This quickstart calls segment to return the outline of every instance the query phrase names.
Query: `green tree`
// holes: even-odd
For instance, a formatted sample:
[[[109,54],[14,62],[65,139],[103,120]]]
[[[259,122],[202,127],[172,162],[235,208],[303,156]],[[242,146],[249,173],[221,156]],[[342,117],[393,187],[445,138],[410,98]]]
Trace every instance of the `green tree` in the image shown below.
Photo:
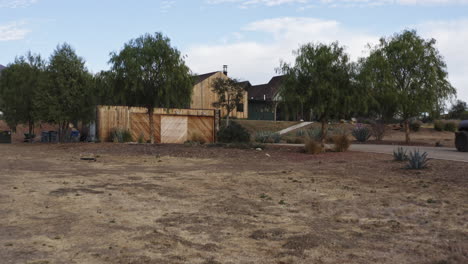
[[[449,117],[452,118],[458,119],[461,118],[468,109],[467,103],[461,100],[456,100],[458,101],[454,104],[452,106],[449,112]]]
[[[150,126],[150,133],[151,143],[154,143],[155,130],[154,129],[154,108],[158,107],[173,108],[184,108],[190,105],[193,86],[193,82],[189,68],[185,64],[184,59],[176,48],[171,47],[170,39],[164,36],[160,33],[155,33],[154,35],[146,34],[136,39],[130,40],[119,53],[112,53],[110,61],[114,78],[114,82],[115,96],[127,106],[138,106],[147,108]]]
[[[307,44],[300,47],[296,54],[295,64],[293,65],[282,63],[278,71],[286,75],[280,93],[283,100],[288,104],[293,105],[301,104],[306,108],[312,109],[313,112],[318,118],[321,123],[321,141],[323,145],[327,137],[328,123],[332,118],[339,118],[345,116],[351,112],[356,105],[357,100],[362,99],[360,91],[358,90],[354,80],[352,66],[349,62],[349,56],[345,53],[344,49],[336,42],[330,45],[320,44]]]
[[[39,55],[35,55],[30,52],[23,56],[16,58],[15,61],[2,71],[0,75],[0,111],[3,112],[3,116],[8,125],[15,131],[17,125],[22,124],[28,124],[28,132],[30,135],[34,133],[35,122],[37,121],[35,101],[41,78],[44,72],[45,63],[44,62]]]
[[[358,63],[359,67],[357,75],[357,79],[361,88],[368,92],[368,108],[367,115],[376,117],[384,122],[387,122],[394,118],[398,111],[398,99],[393,88],[393,84],[389,75],[388,74],[389,70],[387,61],[381,49],[372,50],[368,57],[360,59]]]
[[[85,67],[85,61],[77,55],[74,49],[66,43],[58,46],[51,56],[45,72],[45,77],[41,86],[36,103],[41,119],[59,125],[59,141],[64,141],[69,130],[69,125],[80,121],[85,122],[89,122],[94,118],[95,102],[94,91],[92,83],[92,76]]]
[[[213,102],[212,105],[217,108],[221,108],[226,110],[226,126],[229,126],[230,122],[230,115],[236,108],[242,104],[244,98],[245,92],[245,86],[236,79],[226,78],[216,78],[213,82],[213,86],[212,91],[218,95],[217,101]]]
[[[452,86],[448,80],[448,75],[445,62],[435,46],[436,42],[434,39],[426,40],[417,35],[416,31],[406,30],[389,38],[382,38],[379,44],[371,50],[371,59],[375,56],[378,62],[373,64],[367,76],[367,80],[371,86],[384,91],[373,93],[382,108],[386,103],[392,106],[395,104],[399,115],[403,117],[406,137],[406,143],[410,143],[410,118],[418,117],[423,113],[430,113],[441,109],[447,99],[456,94],[456,90]]]

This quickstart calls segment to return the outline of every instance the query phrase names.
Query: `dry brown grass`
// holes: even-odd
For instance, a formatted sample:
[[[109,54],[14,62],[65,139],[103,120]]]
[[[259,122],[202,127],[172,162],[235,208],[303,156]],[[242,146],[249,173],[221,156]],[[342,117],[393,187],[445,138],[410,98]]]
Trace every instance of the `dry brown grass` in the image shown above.
[[[391,156],[351,152],[310,155],[299,153],[297,149],[271,147],[262,151],[176,145],[74,144],[34,145],[1,145],[0,150],[0,185],[0,263],[110,263],[134,264],[153,263],[258,263],[262,264],[279,263],[298,264],[321,263],[424,263],[467,263],[468,239],[466,226],[468,206],[466,171],[468,164],[433,160],[429,169],[416,172],[401,169],[402,164],[391,161]],[[80,161],[80,154],[97,156],[97,162]]]
[[[351,142],[347,135],[336,135],[332,137],[333,145],[333,150],[336,152],[347,152],[351,144]]]
[[[324,149],[320,142],[314,141],[316,140],[310,140],[310,139],[306,141],[305,146],[305,152],[309,154],[313,154],[314,155],[322,153],[324,150]]]
[[[195,132],[191,134],[190,142],[191,140],[191,142],[195,142],[201,144],[205,144],[206,142],[205,138],[199,133]]]

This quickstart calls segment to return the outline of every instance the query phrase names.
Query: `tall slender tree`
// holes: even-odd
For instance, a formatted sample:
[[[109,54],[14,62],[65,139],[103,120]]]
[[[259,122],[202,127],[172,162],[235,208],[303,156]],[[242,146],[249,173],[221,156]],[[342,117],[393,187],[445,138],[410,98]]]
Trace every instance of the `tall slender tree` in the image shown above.
[[[154,114],[154,108],[158,107],[173,108],[178,108],[187,107],[190,105],[193,86],[193,82],[189,68],[185,65],[184,58],[177,49],[171,46],[170,39],[161,33],[155,33],[154,35],[146,34],[136,39],[130,40],[119,53],[112,53],[110,61],[112,65],[111,69],[115,78],[114,83],[115,95],[120,99],[128,106],[138,106],[147,108],[150,127],[150,137],[151,143],[155,143]]]
[[[62,143],[66,138],[71,123],[80,121],[87,122],[92,120],[94,116],[95,100],[92,80],[92,76],[86,68],[84,59],[78,56],[75,51],[70,45],[66,43],[58,46],[51,56],[45,72],[45,77],[38,95],[36,102],[36,106],[40,114],[41,120],[57,124],[59,125],[59,139]]]
[[[289,104],[295,104],[300,103],[311,109],[318,118],[321,123],[321,139],[323,145],[327,137],[328,123],[331,118],[338,118],[346,115],[351,112],[352,108],[363,95],[356,89],[357,87],[353,81],[353,71],[352,66],[349,62],[349,56],[345,53],[344,49],[336,42],[330,45],[320,44],[306,44],[301,47],[295,52],[296,56],[294,65],[282,63],[279,69],[280,72],[286,75],[280,93],[284,101]]]
[[[37,98],[37,93],[41,79],[44,73],[45,63],[40,56],[28,52],[26,56],[22,56],[15,59],[14,63],[8,65],[0,74],[0,110],[3,114],[5,121],[14,131],[19,124],[28,124],[28,132],[30,135],[34,134],[35,122],[37,121],[36,108],[34,103]]]
[[[212,91],[218,95],[217,101],[213,102],[213,106],[217,108],[221,108],[226,110],[226,126],[229,126],[231,113],[240,105],[242,104],[244,98],[245,92],[245,87],[238,80],[229,78],[216,78],[213,83]]]
[[[417,35],[416,31],[412,30],[406,30],[401,33],[395,35],[389,38],[382,38],[379,44],[371,50],[371,55],[367,61],[369,67],[364,74],[367,83],[378,91],[373,94],[382,108],[388,105],[396,107],[397,112],[404,121],[404,125],[406,137],[406,143],[410,143],[410,118],[418,117],[423,113],[431,113],[436,109],[440,109],[445,103],[447,99],[456,94],[456,90],[449,82],[446,64],[435,46],[436,42],[434,39],[426,40]]]

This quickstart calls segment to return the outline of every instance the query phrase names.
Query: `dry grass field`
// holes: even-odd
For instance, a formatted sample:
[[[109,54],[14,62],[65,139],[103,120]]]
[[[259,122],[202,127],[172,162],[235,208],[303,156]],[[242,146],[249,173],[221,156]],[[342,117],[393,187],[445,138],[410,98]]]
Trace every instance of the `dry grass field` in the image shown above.
[[[269,147],[266,151],[168,145],[77,144],[43,145],[0,145],[0,263],[90,263],[134,264],[153,263],[193,263],[206,264],[229,263],[273,263],[277,264],[308,263],[425,263],[429,264],[468,263],[468,164],[433,160],[427,170],[415,171],[403,170],[404,164],[391,161],[391,156],[360,153],[330,153],[314,156],[299,153],[295,148]],[[84,161],[79,158],[94,156],[98,161]]]

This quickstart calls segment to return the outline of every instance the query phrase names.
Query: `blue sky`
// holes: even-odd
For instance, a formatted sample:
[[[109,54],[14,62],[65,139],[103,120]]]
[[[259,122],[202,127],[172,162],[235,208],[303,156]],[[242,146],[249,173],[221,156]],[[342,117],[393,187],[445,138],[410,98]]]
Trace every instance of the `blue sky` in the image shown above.
[[[331,42],[337,40],[346,47],[354,60],[365,55],[366,43],[376,43],[379,37],[387,36],[407,28],[416,29],[424,37],[438,39],[438,48],[446,60],[451,82],[459,91],[458,98],[468,101],[468,49],[465,48],[468,42],[468,0],[235,0],[185,0],[155,1],[143,0],[137,1],[83,0],[79,1],[61,0],[0,0],[0,63],[5,65],[14,60],[15,56],[31,51],[48,57],[58,43],[69,42],[86,61],[88,67],[93,73],[106,68],[110,52],[119,50],[125,42],[142,34],[160,31],[169,36],[174,44],[186,57],[187,63],[195,74],[221,70],[223,64],[228,64],[230,75],[256,84],[266,82],[273,76],[281,60],[289,62],[293,60],[292,51],[307,42]]]

